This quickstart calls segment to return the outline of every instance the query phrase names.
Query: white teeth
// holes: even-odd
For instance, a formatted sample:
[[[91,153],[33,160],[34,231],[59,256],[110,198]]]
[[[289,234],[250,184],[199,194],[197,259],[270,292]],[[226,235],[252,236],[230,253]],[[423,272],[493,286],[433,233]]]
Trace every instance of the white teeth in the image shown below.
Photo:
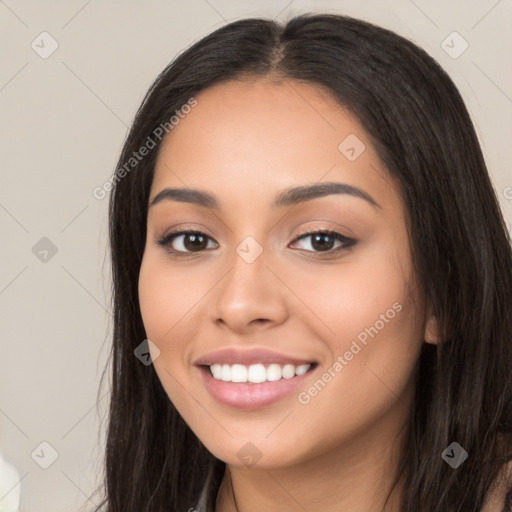
[[[219,364],[215,364],[210,366],[211,371],[214,377],[215,378],[221,380],[222,380],[222,366]]]
[[[282,374],[283,378],[288,379],[293,378],[295,375],[295,368],[294,366],[290,364],[286,364],[283,368],[282,370]]]
[[[244,365],[236,364],[231,367],[231,381],[234,382],[247,382],[247,373],[248,373],[247,369]]]
[[[282,374],[281,367],[279,364],[270,364],[266,371],[266,377],[268,381],[276,381],[281,379],[282,378]]]
[[[231,381],[231,370],[229,365],[225,364],[223,365],[222,366],[222,372],[221,376],[222,380],[227,381]]]
[[[255,383],[261,383],[267,381],[277,381],[283,378],[288,379],[305,374],[310,368],[312,364],[304,364],[299,366],[295,366],[291,364],[287,364],[283,366],[274,363],[265,368],[264,364],[256,364],[248,366],[237,364],[232,365],[224,364],[214,364],[210,366],[211,373],[215,379],[227,382],[233,382],[242,383],[246,382]]]
[[[309,364],[303,364],[305,365],[298,366],[295,371],[298,376],[305,374],[308,370],[310,366]]]
[[[253,383],[260,383],[266,381],[266,372],[265,367],[261,364],[256,364],[248,367],[248,373],[246,381]]]

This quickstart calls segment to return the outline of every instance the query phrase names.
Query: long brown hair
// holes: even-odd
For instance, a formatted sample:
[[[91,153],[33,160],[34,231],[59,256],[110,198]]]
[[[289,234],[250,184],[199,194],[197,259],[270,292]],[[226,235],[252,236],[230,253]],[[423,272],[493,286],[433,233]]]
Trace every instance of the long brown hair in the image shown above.
[[[116,178],[110,198],[110,242],[113,284],[112,386],[105,463],[105,499],[99,507],[111,512],[153,512],[186,511],[194,507],[209,470],[214,475],[208,485],[209,504],[212,508],[226,465],[209,453],[183,420],[164,391],[152,365],[144,366],[133,354],[145,337],[138,299],[138,277],[145,244],[148,200],[160,141],[154,132],[194,96],[214,84],[248,74],[263,76],[272,73],[288,79],[325,87],[363,123],[387,169],[400,185],[405,206],[416,273],[439,324],[443,341],[437,346],[425,344],[418,364],[416,394],[400,470],[406,486],[402,512],[479,512],[490,487],[504,464],[512,459],[512,379],[512,254],[510,240],[472,123],[456,86],[431,56],[411,42],[386,29],[345,16],[328,14],[300,14],[283,25],[267,19],[246,19],[227,24],[194,44],[165,68],[148,91],[136,115],[119,160],[118,171],[150,138],[157,146],[135,166]],[[440,456],[454,440],[469,453],[468,459],[454,470]]]

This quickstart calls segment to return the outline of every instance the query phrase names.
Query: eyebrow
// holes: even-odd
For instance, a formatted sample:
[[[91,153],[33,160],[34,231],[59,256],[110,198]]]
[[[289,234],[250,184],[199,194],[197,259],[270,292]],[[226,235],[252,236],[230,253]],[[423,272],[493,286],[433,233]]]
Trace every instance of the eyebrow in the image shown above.
[[[318,198],[336,194],[345,194],[360,198],[366,201],[375,207],[382,208],[368,193],[354,186],[337,182],[327,182],[319,184],[301,186],[289,188],[282,191],[277,195],[271,206],[274,209],[282,207],[294,205]],[[152,199],[149,208],[165,200],[170,200],[189,203],[220,210],[220,205],[214,195],[209,192],[195,189],[185,188],[164,188]]]

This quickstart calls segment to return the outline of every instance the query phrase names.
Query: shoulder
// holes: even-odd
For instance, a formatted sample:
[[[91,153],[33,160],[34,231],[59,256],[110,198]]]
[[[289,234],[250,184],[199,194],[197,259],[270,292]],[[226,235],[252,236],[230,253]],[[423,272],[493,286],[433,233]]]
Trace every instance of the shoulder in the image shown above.
[[[503,512],[507,494],[512,485],[512,460],[509,463],[505,465],[499,474],[488,494],[481,512]]]

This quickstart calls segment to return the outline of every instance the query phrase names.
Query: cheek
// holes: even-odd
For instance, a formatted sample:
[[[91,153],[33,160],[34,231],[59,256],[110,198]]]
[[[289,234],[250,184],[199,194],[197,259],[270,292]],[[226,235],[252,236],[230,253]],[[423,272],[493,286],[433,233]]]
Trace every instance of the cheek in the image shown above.
[[[208,288],[206,283],[201,287],[191,277],[190,272],[180,272],[166,264],[161,255],[146,251],[141,265],[138,286],[140,308],[146,335],[158,348],[160,352],[153,362],[154,368],[169,398],[182,414],[187,416],[190,405],[187,393],[184,392],[188,376],[186,372],[187,366],[190,362],[190,340],[197,336],[194,330],[199,325],[190,321],[195,311],[194,307]]]
[[[319,376],[321,381],[314,389],[304,389],[303,402],[310,400],[311,410],[345,411],[350,407],[352,419],[365,417],[384,410],[407,388],[418,358],[422,343],[420,318],[414,284],[409,285],[410,271],[407,255],[394,250],[392,244],[380,243],[374,251],[362,251],[335,268],[322,265],[311,267],[309,272],[301,272],[301,279],[295,278],[293,289],[299,297],[307,298],[308,308],[304,308],[303,321],[306,328],[315,329],[311,339],[321,338],[329,355],[322,363],[325,371]],[[340,408],[335,408],[336,403],[345,404]],[[294,279],[290,273],[288,279]]]
[[[182,272],[170,268],[159,254],[146,253],[143,259],[140,272],[138,285],[140,309],[147,338],[157,345],[160,352],[159,356],[154,361],[154,367],[163,383],[172,379],[171,375],[179,379],[183,377],[183,368],[189,361],[189,339],[196,335],[192,332],[184,332],[195,325],[188,320],[194,312],[194,307],[204,292],[205,285],[201,286],[193,280],[188,272]]]
[[[362,247],[333,265],[306,263],[303,268],[289,268],[283,278],[304,304],[302,318],[312,326],[317,325],[322,338],[328,340],[332,348],[345,349],[345,343],[378,322],[379,331],[391,331],[390,326],[398,332],[404,327],[402,321],[406,315],[402,311],[399,315],[396,310],[410,299],[408,283],[410,276],[407,257],[397,252],[394,245],[387,240],[368,247]],[[385,315],[383,321],[380,315]]]
[[[194,306],[205,293],[208,288],[206,283],[202,282],[193,270],[188,269],[184,271],[175,268],[171,268],[165,260],[165,256],[149,252],[145,254],[141,266],[138,285],[140,308],[147,336],[163,343],[175,338],[175,333],[181,326],[188,316],[193,313]]]

